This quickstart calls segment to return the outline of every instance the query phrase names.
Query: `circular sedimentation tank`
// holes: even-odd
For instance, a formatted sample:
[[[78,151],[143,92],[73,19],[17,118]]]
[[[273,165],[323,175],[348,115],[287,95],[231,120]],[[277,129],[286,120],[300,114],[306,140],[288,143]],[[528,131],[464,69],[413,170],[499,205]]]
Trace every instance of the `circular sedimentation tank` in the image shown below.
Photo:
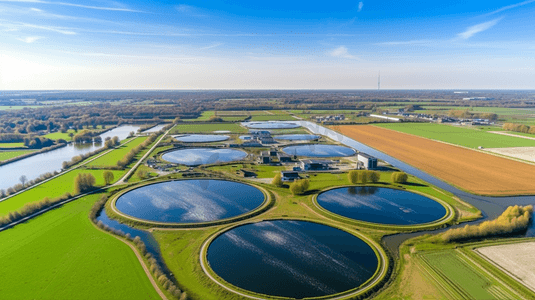
[[[351,187],[343,187],[331,189],[321,193],[316,198],[317,204],[326,210],[335,214],[352,219],[372,223],[390,225],[416,225],[436,222],[444,218],[448,212],[446,208],[438,202],[428,197],[411,192],[396,189],[372,186],[353,186]]]
[[[280,140],[295,141],[305,141],[316,140],[320,138],[320,136],[319,135],[305,134],[290,134],[286,135],[282,135],[274,136],[274,139]]]
[[[282,151],[289,155],[303,156],[312,157],[342,157],[354,155],[356,152],[352,149],[347,147],[335,145],[319,144],[311,144],[307,145],[300,145],[284,147]]]
[[[186,149],[180,149],[167,152],[162,155],[162,159],[168,162],[190,166],[195,166],[207,164],[236,161],[244,159],[247,155],[247,153],[241,150],[221,148],[188,148]]]
[[[256,209],[262,205],[266,199],[264,193],[259,189],[250,185],[238,182],[223,180],[201,179],[197,180],[183,180],[162,182],[141,186],[126,192],[118,197],[114,203],[115,208],[123,214],[139,220],[166,223],[175,223],[186,224],[212,222],[232,218],[243,215]]]
[[[266,121],[264,122],[250,122],[242,123],[244,126],[253,129],[291,129],[301,127],[301,125],[294,123],[290,122],[270,121]]]
[[[175,136],[175,139],[181,142],[194,143],[202,143],[217,142],[224,141],[229,139],[229,136],[224,135],[220,135],[198,134],[191,134],[189,135]]]
[[[248,224],[239,226],[222,233],[213,239],[206,250],[206,259],[212,271],[229,284],[251,292],[273,296],[296,298],[315,297],[327,297],[331,295],[351,291],[369,281],[379,269],[379,255],[370,245],[360,238],[345,231],[325,225],[305,221],[275,220]]]

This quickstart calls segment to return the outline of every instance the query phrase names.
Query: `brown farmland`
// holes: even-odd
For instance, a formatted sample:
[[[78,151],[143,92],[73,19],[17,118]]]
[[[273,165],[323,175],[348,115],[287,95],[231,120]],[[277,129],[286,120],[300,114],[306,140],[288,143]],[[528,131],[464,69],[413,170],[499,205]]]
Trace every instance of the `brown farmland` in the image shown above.
[[[363,143],[402,161],[418,168],[432,175],[473,193],[487,195],[518,195],[535,194],[535,166],[452,145],[434,141],[428,139],[373,126],[367,125],[346,125],[342,126],[333,126],[333,129],[355,140]]]

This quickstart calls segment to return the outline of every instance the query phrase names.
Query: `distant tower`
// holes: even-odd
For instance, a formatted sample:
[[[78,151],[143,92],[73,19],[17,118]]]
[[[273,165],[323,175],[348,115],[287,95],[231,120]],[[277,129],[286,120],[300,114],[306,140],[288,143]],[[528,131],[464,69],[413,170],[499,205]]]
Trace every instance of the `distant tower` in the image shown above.
[[[379,70],[378,79],[378,90],[380,90],[380,72]]]

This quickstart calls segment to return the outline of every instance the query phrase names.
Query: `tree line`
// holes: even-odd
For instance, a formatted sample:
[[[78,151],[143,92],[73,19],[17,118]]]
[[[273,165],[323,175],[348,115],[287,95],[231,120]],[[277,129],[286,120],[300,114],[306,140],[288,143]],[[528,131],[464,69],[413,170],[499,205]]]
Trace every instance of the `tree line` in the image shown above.
[[[530,126],[522,124],[506,123],[504,123],[502,127],[504,130],[517,132],[524,133],[535,134],[535,126]]]

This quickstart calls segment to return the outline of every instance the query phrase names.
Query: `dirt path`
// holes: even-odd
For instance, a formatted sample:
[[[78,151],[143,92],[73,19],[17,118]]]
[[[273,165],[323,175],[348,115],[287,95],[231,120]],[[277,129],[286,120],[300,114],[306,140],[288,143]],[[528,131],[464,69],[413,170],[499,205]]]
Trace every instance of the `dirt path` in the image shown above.
[[[487,131],[490,133],[498,134],[502,135],[515,137],[520,138],[528,139],[533,140],[535,140],[535,137],[530,137],[519,135],[517,135],[505,132],[499,131]]]

